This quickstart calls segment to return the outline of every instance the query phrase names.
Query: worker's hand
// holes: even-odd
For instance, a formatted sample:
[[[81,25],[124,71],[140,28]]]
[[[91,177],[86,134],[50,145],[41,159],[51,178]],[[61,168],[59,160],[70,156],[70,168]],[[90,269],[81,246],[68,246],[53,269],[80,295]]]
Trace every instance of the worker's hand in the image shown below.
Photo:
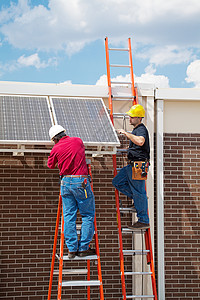
[[[117,131],[119,134],[123,134],[126,135],[126,131],[122,129],[118,129]]]

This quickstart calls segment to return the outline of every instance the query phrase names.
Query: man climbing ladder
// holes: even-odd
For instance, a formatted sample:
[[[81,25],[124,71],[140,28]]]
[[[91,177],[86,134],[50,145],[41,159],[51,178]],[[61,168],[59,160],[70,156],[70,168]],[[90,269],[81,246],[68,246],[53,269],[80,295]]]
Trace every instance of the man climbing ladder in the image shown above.
[[[60,171],[61,183],[61,194],[63,203],[64,227],[64,231],[65,239],[68,250],[68,258],[73,259],[77,255],[81,257],[96,254],[94,249],[89,248],[89,245],[93,237],[94,231],[95,204],[94,197],[89,181],[85,155],[85,149],[82,141],[80,138],[67,136],[63,127],[59,125],[55,125],[50,128],[49,133],[51,139],[55,144],[48,158],[48,168],[54,168],[57,163]],[[78,241],[76,225],[77,212],[78,208],[82,217],[82,224],[80,240]]]
[[[51,295],[53,279],[53,274],[59,274],[57,300],[61,300],[61,295],[62,287],[78,287],[87,286],[87,299],[90,300],[90,286],[99,286],[100,292],[100,299],[104,300],[99,247],[96,222],[95,207],[92,180],[91,168],[89,163],[87,164],[85,156],[85,148],[81,139],[76,137],[71,137],[67,136],[63,127],[59,125],[55,125],[50,128],[49,133],[50,137],[55,144],[48,159],[48,168],[55,168],[57,162],[61,178],[61,191],[59,199],[52,258],[48,294],[48,300],[51,300]],[[63,269],[64,266],[63,261],[72,261],[87,260],[87,269]],[[97,261],[98,280],[90,280],[90,261]],[[77,237],[76,222],[77,212],[78,208],[82,217],[82,222],[79,242]],[[61,210],[63,211],[61,221],[60,246],[60,256],[56,255],[56,249],[60,216]],[[63,280],[62,277],[72,275],[85,275],[87,276],[87,280]],[[54,271],[55,257],[59,258],[59,270]],[[95,237],[95,246],[96,250],[90,248],[89,245],[94,235]],[[68,249],[68,256],[64,255],[64,236]],[[91,185],[89,181],[89,176],[91,179]]]
[[[127,113],[130,119],[130,123],[134,128],[131,134],[122,129],[119,129],[118,132],[126,136],[130,140],[129,144],[128,155],[129,164],[121,169],[119,173],[115,176],[112,182],[115,187],[121,192],[130,198],[134,200],[134,206],[137,213],[138,221],[132,225],[131,223],[128,227],[131,229],[145,229],[149,228],[148,204],[146,192],[145,187],[145,179],[147,178],[147,174],[149,163],[150,155],[149,136],[148,131],[144,124],[142,123],[142,119],[145,115],[145,111],[142,105],[137,104],[133,106]]]

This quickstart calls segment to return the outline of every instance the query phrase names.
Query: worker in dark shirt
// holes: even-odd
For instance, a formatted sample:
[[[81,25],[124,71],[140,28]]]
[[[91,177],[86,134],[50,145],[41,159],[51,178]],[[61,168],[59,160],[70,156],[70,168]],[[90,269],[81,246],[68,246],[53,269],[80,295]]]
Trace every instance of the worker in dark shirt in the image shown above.
[[[144,107],[138,104],[131,107],[131,109],[127,113],[130,118],[130,124],[134,127],[132,133],[129,133],[122,129],[118,130],[119,134],[124,134],[129,140],[128,156],[129,164],[121,169],[117,175],[114,178],[112,182],[116,189],[126,195],[134,201],[134,206],[136,210],[137,214],[138,221],[135,223],[128,226],[131,229],[145,229],[149,228],[148,204],[146,192],[145,187],[145,180],[147,177],[147,173],[149,164],[150,154],[149,137],[148,130],[142,122],[142,118],[145,116],[145,112]]]
[[[94,231],[95,202],[93,192],[92,192],[88,176],[88,171],[85,156],[85,149],[82,140],[77,137],[71,137],[67,136],[63,127],[59,125],[55,125],[50,128],[49,133],[51,139],[55,144],[50,153],[47,164],[49,168],[54,169],[57,163],[60,172],[61,182],[61,193],[63,206],[64,224],[64,234],[66,243],[68,250],[68,257],[71,259],[77,255],[81,257],[95,254],[95,250],[90,248],[89,245],[93,237]],[[76,226],[77,212],[78,208],[82,218],[82,222],[80,238],[78,242]]]

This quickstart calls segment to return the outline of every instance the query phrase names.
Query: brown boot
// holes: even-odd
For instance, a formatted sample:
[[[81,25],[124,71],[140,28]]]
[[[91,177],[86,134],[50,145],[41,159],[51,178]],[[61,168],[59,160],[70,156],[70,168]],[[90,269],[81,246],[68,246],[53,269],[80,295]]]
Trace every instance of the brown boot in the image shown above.
[[[88,248],[90,249],[83,251],[79,251],[78,254],[79,257],[83,257],[92,255],[96,255],[96,253],[95,249]]]
[[[71,259],[75,258],[75,257],[77,254],[77,252],[72,252],[68,251],[68,258]]]
[[[148,229],[150,226],[149,224],[138,222],[137,222],[133,224],[128,226],[129,229],[136,230]]]

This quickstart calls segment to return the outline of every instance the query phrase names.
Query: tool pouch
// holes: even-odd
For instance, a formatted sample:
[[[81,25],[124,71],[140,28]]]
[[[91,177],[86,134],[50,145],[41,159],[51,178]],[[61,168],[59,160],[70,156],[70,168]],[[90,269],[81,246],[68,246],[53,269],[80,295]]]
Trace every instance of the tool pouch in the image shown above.
[[[147,161],[133,161],[135,162],[131,162],[132,168],[132,179],[135,180],[145,180],[147,179],[147,175],[149,167],[149,162]]]

